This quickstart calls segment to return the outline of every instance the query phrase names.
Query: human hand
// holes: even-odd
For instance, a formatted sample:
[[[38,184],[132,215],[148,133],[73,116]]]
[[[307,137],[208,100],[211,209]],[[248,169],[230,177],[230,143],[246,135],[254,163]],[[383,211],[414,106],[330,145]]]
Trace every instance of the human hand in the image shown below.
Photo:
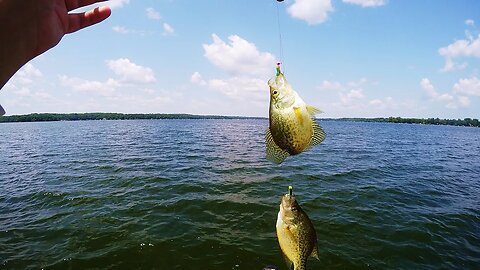
[[[11,76],[26,63],[37,56],[58,44],[65,34],[71,33],[100,22],[110,16],[111,12],[110,8],[106,7],[102,7],[82,13],[70,13],[72,10],[108,0],[0,0],[0,90],[7,82]],[[4,110],[0,108],[0,113]]]
[[[107,7],[102,7],[82,13],[68,13],[73,10],[99,2],[103,2],[107,0],[0,0],[0,36],[1,40],[0,53],[0,89],[19,68],[32,59],[40,54],[57,45],[64,35],[70,33],[74,32],[102,21],[111,15],[111,9]]]
[[[24,20],[30,20],[27,31],[31,32],[25,37],[30,39],[30,44],[36,44],[32,49],[30,57],[32,58],[42,53],[56,45],[62,38],[66,34],[71,33],[100,22],[110,16],[111,10],[107,7],[98,8],[82,13],[68,13],[73,10],[99,2],[102,2],[106,0],[21,0],[23,8],[28,10],[30,18]]]

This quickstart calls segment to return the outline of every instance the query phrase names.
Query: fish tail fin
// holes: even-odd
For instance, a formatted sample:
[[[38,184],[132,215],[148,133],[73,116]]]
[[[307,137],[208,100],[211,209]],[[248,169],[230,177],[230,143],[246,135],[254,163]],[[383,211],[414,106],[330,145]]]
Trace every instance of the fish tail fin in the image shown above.
[[[278,164],[282,163],[290,154],[286,151],[282,149],[276,144],[270,131],[270,129],[267,129],[265,137],[266,145],[266,158],[270,161],[275,163]]]

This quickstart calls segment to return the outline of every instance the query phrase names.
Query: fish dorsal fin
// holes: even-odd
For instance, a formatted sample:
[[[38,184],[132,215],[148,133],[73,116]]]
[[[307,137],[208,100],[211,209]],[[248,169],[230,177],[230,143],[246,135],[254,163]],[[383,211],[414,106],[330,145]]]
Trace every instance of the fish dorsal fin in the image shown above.
[[[271,161],[277,164],[279,164],[283,162],[289,155],[289,153],[278,146],[273,139],[273,137],[270,131],[270,129],[267,129],[265,137],[266,145],[266,158]]]
[[[306,108],[309,113],[312,117],[317,114],[322,112],[321,110],[315,107],[308,105],[307,104]]]
[[[326,137],[326,134],[320,126],[316,121],[315,119],[312,119],[312,123],[313,133],[311,142],[310,146],[317,145],[323,142]]]

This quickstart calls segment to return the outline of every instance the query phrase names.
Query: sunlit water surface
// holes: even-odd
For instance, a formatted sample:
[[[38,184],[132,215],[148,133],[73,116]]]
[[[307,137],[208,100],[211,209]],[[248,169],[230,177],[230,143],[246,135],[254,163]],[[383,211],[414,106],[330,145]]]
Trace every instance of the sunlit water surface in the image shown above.
[[[272,164],[264,159],[264,132],[268,124],[267,120],[147,120],[143,121],[94,121],[0,124],[0,269],[260,269],[269,264],[286,269],[276,241],[275,225],[280,197],[292,185],[299,201],[310,217],[317,231],[321,261],[309,260],[308,269],[480,269],[480,129],[463,127],[321,121],[328,137],[323,144],[295,157],[290,157],[281,165]]]

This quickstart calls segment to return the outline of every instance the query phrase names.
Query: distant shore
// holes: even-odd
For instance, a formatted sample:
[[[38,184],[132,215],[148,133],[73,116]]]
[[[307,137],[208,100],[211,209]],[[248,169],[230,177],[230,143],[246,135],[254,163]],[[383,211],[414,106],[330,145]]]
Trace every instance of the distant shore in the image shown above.
[[[345,118],[331,119],[334,120],[345,121],[368,122],[378,122],[399,123],[414,124],[437,125],[442,125],[461,126],[476,127],[480,127],[480,121],[477,119],[468,118],[460,119],[451,119],[429,118],[411,118],[391,117],[386,118]]]
[[[34,114],[5,116],[0,117],[0,123],[27,122],[67,121],[98,120],[123,120],[146,119],[267,119],[262,117],[225,116],[215,115],[172,114],[134,114],[112,113],[70,113],[66,114],[54,113],[32,113]],[[444,125],[463,126],[480,127],[480,120],[470,118],[458,119],[421,118],[387,117],[389,118],[323,118],[319,120],[332,121],[330,120],[340,121],[373,122],[404,123],[413,124]]]

